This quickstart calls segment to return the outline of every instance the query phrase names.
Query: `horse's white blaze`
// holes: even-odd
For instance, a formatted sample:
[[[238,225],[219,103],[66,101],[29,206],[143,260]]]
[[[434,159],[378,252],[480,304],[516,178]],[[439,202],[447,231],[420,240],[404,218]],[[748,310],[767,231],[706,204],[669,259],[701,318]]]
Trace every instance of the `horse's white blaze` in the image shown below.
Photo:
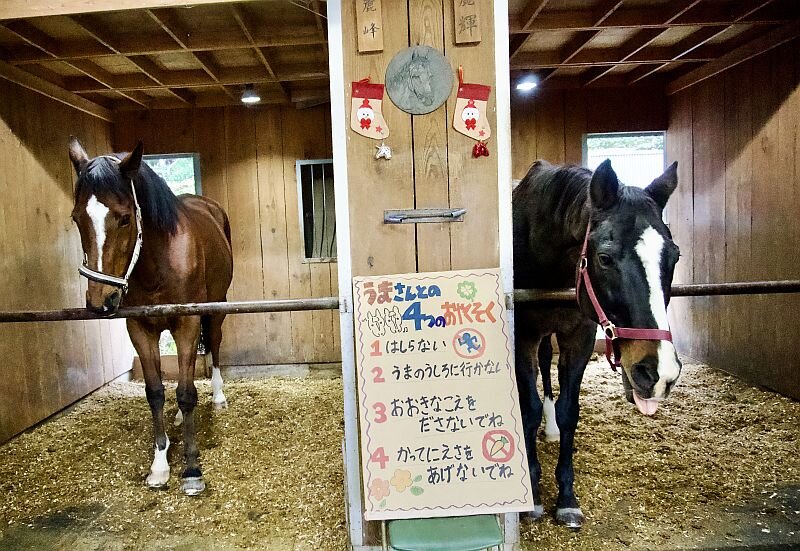
[[[168,437],[166,437],[166,444],[164,450],[159,450],[156,445],[154,449],[154,458],[151,467],[149,476],[147,478],[147,484],[150,486],[162,486],[168,482],[169,476],[169,466],[167,458],[167,454],[170,444]]]
[[[652,227],[648,227],[642,233],[635,249],[642,263],[649,288],[649,303],[652,314],[656,322],[658,329],[669,330],[668,318],[663,296],[661,277],[661,263],[664,241],[663,237]],[[680,367],[677,361],[675,349],[672,343],[667,341],[659,341],[658,352],[658,370],[659,378],[652,393],[654,398],[663,398],[668,383],[677,379],[680,373]]]
[[[545,441],[555,441],[560,439],[560,432],[557,424],[554,401],[549,397],[545,397],[544,401],[545,435]]]
[[[97,199],[93,194],[87,202],[86,211],[92,221],[97,245],[97,264],[96,271],[102,272],[102,266],[103,248],[106,236],[105,227],[105,222],[109,208]]]
[[[219,367],[214,366],[212,369],[211,383],[213,395],[213,403],[217,404],[221,404],[226,402],[226,398],[223,392],[223,381]]]

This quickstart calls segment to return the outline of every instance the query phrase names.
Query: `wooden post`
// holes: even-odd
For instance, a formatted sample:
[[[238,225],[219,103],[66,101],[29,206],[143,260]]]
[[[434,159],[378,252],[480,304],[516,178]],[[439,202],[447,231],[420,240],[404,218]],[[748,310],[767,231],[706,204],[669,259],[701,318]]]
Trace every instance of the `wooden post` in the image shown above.
[[[351,281],[353,276],[500,267],[503,273],[503,293],[511,294],[510,138],[507,0],[460,2],[449,0],[411,0],[407,2],[387,2],[380,4],[382,47],[368,50],[363,37],[364,18],[362,1],[334,0],[328,1],[332,122],[337,213],[337,231],[343,379],[345,398],[345,470],[349,535],[352,549],[360,551],[378,549],[381,528],[375,523],[364,522],[360,481]],[[401,111],[386,97],[382,112],[391,133],[386,142],[393,150],[392,160],[375,159],[375,141],[350,131],[351,83],[369,77],[373,83],[383,84],[387,65],[398,51],[417,44],[435,47],[447,57],[454,79],[458,67],[463,65],[467,81],[492,86],[485,114],[492,129],[488,157],[472,158],[474,140],[457,132],[452,125],[456,100],[455,85],[447,102],[430,114],[414,116]],[[384,224],[384,210],[416,208],[467,208],[464,220],[456,224]],[[505,515],[506,549],[516,548],[518,537],[516,515]],[[477,24],[457,39],[460,17],[472,14]]]

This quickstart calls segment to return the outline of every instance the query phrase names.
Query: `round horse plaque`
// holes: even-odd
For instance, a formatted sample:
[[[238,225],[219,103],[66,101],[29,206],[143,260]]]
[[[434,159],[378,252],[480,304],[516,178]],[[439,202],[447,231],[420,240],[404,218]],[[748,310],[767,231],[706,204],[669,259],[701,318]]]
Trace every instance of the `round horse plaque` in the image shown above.
[[[442,105],[451,94],[453,83],[453,71],[447,59],[437,50],[428,46],[415,46],[400,51],[391,60],[386,70],[385,81],[386,90],[390,98],[397,107],[403,111],[417,115],[430,113]]]

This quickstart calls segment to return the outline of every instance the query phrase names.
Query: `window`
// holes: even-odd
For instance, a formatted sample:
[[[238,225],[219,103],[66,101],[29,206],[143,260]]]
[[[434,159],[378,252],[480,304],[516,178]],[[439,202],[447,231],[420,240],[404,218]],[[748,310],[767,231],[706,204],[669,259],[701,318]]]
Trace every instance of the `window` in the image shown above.
[[[166,154],[164,155],[145,155],[143,159],[145,163],[159,175],[176,195],[185,194],[201,194],[199,162],[199,154]],[[160,337],[159,346],[161,355],[177,355],[176,344],[168,331],[163,331]]]
[[[332,261],[336,260],[336,230],[333,167],[332,160],[300,160],[296,161],[301,232],[304,240],[304,255],[307,262],[321,262]]]
[[[584,165],[593,171],[598,165],[606,159],[610,159],[612,166],[622,183],[643,188],[663,173],[665,166],[665,132],[643,132],[639,133],[621,133],[587,134],[584,140]]]
[[[189,193],[194,194],[201,194],[199,162],[199,154],[167,154],[165,155],[144,155],[144,162],[162,178],[176,195]]]

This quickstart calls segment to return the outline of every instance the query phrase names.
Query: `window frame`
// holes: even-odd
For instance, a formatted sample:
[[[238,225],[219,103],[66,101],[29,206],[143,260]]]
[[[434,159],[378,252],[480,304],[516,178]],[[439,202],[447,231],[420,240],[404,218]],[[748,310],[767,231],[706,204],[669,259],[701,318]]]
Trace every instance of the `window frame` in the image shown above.
[[[303,205],[303,190],[302,167],[312,165],[322,165],[329,164],[333,166],[333,158],[321,158],[319,159],[296,159],[296,166],[297,202],[300,234],[300,238],[302,246],[302,263],[334,263],[338,262],[338,256],[320,257],[308,257],[306,249],[305,216]],[[323,197],[326,194],[323,188]],[[331,177],[334,175],[331,169]],[[334,224],[336,223],[334,217]]]
[[[650,131],[633,131],[611,132],[588,133],[584,133],[582,137],[582,159],[581,163],[583,167],[587,167],[588,163],[588,138],[594,138],[623,137],[639,137],[662,136],[664,145],[664,152],[662,165],[662,171],[666,169],[667,165],[667,140],[668,134],[666,130],[652,130]]]

